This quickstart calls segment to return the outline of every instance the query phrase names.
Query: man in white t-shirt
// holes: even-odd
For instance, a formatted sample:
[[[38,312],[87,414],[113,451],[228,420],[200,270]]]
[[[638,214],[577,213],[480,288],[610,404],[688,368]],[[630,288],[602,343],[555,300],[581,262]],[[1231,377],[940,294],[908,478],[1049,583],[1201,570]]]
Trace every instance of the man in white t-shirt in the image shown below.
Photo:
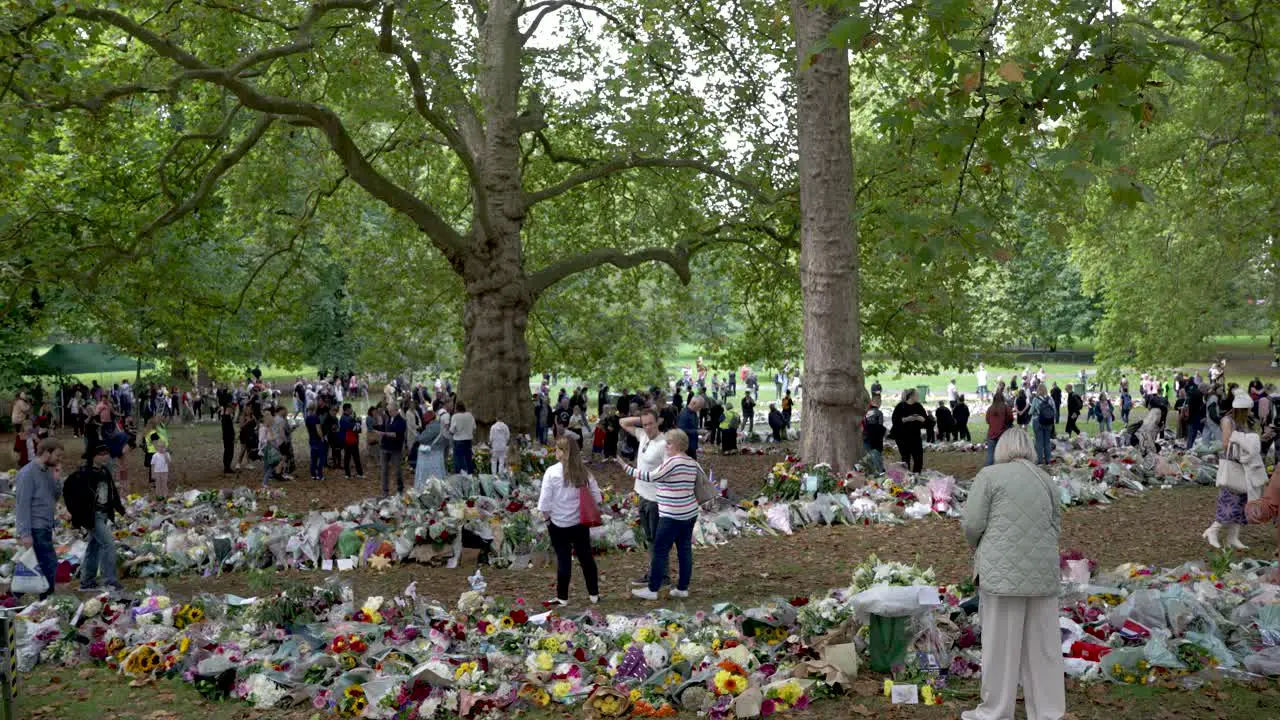
[[[450,435],[453,444],[455,472],[476,475],[476,470],[473,462],[472,445],[476,423],[474,417],[466,408],[465,403],[458,401],[449,421]]]
[[[510,437],[510,428],[499,418],[491,427],[489,433],[489,440],[491,448],[491,475],[505,475],[507,471],[507,450]]]
[[[646,408],[636,417],[621,418],[620,425],[623,431],[634,435],[639,444],[636,461],[636,468],[644,473],[656,470],[665,460],[666,441],[664,436],[659,430],[659,422],[656,412],[650,408]],[[636,479],[634,490],[641,497],[640,509],[640,525],[651,545],[655,541],[659,519],[656,486],[652,483]],[[633,585],[647,587],[649,574],[647,570],[644,574],[633,581]]]
[[[990,397],[987,384],[988,375],[984,364],[979,364],[976,374],[978,388],[977,389],[979,396],[982,401],[987,401]]]

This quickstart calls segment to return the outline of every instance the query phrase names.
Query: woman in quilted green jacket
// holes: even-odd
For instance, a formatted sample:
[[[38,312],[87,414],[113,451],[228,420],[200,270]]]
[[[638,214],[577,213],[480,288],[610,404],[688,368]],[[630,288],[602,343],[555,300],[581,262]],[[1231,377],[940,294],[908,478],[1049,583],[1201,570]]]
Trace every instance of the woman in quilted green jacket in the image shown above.
[[[975,550],[975,579],[979,587],[982,653],[981,705],[962,714],[963,720],[1013,720],[1019,683],[1023,688],[1028,720],[1061,720],[1065,714],[1065,684],[1059,625],[1059,601],[1060,575],[1058,546],[1061,512],[1058,489],[1050,477],[1035,465],[1035,449],[1025,430],[1011,428],[998,439],[994,464],[979,472],[971,489],[962,522],[967,541]]]

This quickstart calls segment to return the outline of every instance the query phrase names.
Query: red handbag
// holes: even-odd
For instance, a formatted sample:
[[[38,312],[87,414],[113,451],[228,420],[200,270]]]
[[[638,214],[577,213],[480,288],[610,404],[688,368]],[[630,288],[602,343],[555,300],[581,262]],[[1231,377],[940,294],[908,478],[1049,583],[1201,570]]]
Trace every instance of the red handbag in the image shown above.
[[[579,500],[580,524],[584,525],[588,528],[598,527],[602,525],[602,517],[599,509],[591,492],[589,485],[585,485],[579,489]]]

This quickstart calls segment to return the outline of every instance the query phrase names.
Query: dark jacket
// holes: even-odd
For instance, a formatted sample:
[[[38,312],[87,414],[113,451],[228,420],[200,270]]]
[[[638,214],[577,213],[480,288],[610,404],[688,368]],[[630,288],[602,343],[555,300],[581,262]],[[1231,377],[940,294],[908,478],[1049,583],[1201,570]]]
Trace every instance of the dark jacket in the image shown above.
[[[109,519],[113,519],[116,514],[124,514],[125,510],[110,472],[103,468],[98,468],[90,463],[78,469],[69,476],[63,486],[63,500],[70,514],[73,527],[90,529],[95,526],[95,513],[99,511],[106,513]]]
[[[1067,407],[1069,415],[1074,415],[1078,416],[1083,408],[1083,401],[1080,395],[1073,392],[1069,394],[1067,401]]]
[[[785,421],[781,412],[776,409],[771,409],[768,415],[768,423],[771,428],[777,430],[785,426]]]
[[[407,423],[405,419],[402,415],[398,415],[388,421],[383,435],[381,439],[381,450],[391,452],[399,451],[404,448],[407,429]]]

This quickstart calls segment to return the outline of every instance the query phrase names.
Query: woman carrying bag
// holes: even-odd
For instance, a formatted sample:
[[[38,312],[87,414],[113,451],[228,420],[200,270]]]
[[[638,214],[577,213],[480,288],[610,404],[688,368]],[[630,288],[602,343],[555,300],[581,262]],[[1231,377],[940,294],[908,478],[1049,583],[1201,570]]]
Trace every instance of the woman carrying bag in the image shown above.
[[[577,441],[566,435],[557,439],[555,452],[558,462],[547,469],[543,478],[538,505],[538,509],[546,520],[551,542],[557,556],[557,596],[547,603],[552,606],[564,606],[568,604],[568,593],[572,572],[572,555],[576,554],[583,571],[591,604],[599,603],[598,572],[591,546],[590,528],[601,524],[599,504],[602,500],[601,492],[594,477],[582,462]]]
[[[1234,549],[1248,550],[1239,537],[1241,527],[1246,523],[1246,502],[1261,498],[1268,481],[1261,454],[1261,437],[1251,424],[1252,401],[1248,395],[1237,390],[1232,402],[1230,413],[1222,418],[1223,452],[1219,459],[1217,483],[1219,490],[1214,521],[1203,534],[1207,542],[1216,549],[1221,547],[1218,535],[1223,526],[1227,527],[1227,544]]]

